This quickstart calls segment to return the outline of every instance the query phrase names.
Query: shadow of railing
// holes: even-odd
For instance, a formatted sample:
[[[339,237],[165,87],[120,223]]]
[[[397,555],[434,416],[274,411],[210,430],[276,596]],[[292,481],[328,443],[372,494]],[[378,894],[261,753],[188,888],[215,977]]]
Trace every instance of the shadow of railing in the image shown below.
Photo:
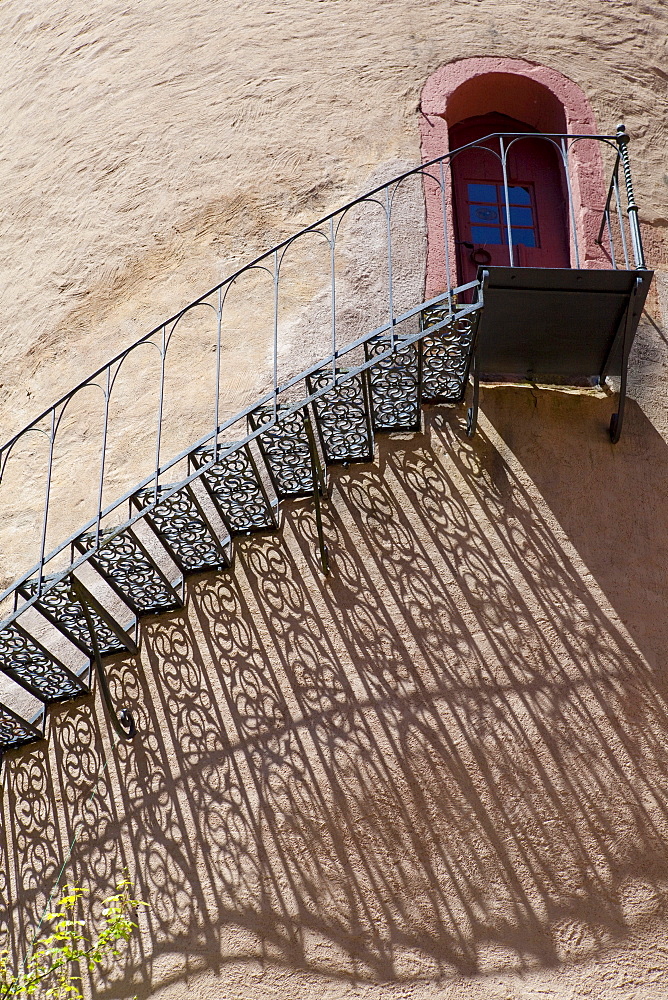
[[[142,936],[97,986],[99,995],[148,997],[167,982],[237,963],[255,963],[346,981],[405,982],[550,967],[596,956],[665,911],[668,868],[668,715],[661,676],[648,663],[629,623],[618,621],[598,574],[589,575],[579,538],[531,466],[528,438],[511,442],[517,462],[494,443],[497,420],[489,395],[483,406],[491,422],[474,441],[464,441],[454,413],[426,410],[424,434],[381,441],[378,463],[332,473],[332,500],[322,506],[333,573],[323,580],[314,562],[315,513],[299,503],[285,508],[283,534],[240,541],[233,573],[192,578],[185,610],[143,624],[141,659],[116,659],[109,674],[137,707],[139,738],[115,747],[88,698],[59,711],[51,744],[8,755],[4,805],[14,947],[21,947],[76,831],[82,829],[72,857],[73,873],[101,897],[125,864],[151,908],[142,919]],[[607,485],[603,476],[587,510],[602,507]],[[643,538],[645,507],[635,505],[632,523]],[[639,882],[647,889],[641,908],[632,901]],[[582,459],[573,455],[572,490]]]

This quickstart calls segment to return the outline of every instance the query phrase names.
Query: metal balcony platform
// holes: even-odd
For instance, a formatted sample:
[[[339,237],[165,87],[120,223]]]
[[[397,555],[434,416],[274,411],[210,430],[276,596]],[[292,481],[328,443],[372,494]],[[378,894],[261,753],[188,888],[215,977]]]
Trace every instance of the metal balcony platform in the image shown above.
[[[494,380],[496,375],[515,376],[535,382],[621,375],[633,340],[652,276],[652,271],[639,271],[488,267],[479,271],[484,303],[479,322],[475,358],[480,380]]]
[[[468,413],[467,433],[472,436],[476,429],[479,382],[509,378],[535,383],[603,384],[608,375],[621,377],[618,407],[610,422],[610,436],[613,443],[618,441],[621,433],[625,403],[628,359],[653,274],[642,267],[634,271],[500,267],[479,268],[480,293],[483,301],[472,357],[473,404]]]

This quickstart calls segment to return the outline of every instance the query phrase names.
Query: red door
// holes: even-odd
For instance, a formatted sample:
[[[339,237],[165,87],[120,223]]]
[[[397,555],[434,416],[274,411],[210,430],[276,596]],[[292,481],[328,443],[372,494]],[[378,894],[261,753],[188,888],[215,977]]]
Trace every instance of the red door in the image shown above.
[[[551,268],[570,267],[567,197],[560,152],[546,139],[523,138],[512,145],[507,156],[508,191],[514,266]],[[509,265],[510,261],[505,190],[498,138],[483,143],[484,148],[465,150],[454,156],[452,165],[455,225],[459,280],[464,283],[475,279],[479,264]],[[450,130],[451,149],[455,150],[492,133],[535,132],[529,125],[500,114],[492,114],[464,120]]]

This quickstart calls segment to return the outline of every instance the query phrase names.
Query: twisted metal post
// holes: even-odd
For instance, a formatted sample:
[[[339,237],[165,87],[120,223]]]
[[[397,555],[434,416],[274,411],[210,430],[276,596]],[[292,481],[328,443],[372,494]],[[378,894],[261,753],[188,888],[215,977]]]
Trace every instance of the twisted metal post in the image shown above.
[[[628,149],[629,137],[624,124],[620,123],[617,127],[616,138],[625,181],[627,201],[627,212],[633,253],[636,269],[646,269],[638,216],[639,209],[636,203],[632,181]]]

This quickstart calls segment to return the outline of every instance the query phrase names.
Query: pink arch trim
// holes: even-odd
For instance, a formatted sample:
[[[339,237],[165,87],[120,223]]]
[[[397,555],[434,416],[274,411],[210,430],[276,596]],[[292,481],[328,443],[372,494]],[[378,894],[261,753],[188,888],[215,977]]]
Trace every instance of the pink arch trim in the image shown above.
[[[449,127],[467,117],[497,111],[528,122],[542,132],[560,131],[564,124],[567,134],[597,134],[597,127],[593,109],[580,87],[558,71],[520,59],[501,57],[473,57],[455,61],[441,67],[430,76],[422,91],[420,107],[420,125],[422,161],[426,162],[449,152]],[[591,268],[610,266],[595,240],[606,191],[603,178],[602,161],[598,144],[584,141],[574,144],[571,161],[576,224],[582,267]],[[443,225],[439,192],[431,184],[425,189],[428,239],[426,295],[438,294],[445,286],[445,255],[443,245]],[[485,93],[485,77],[491,85],[494,77],[514,77],[513,92],[506,95],[502,87],[489,87]],[[454,233],[449,219],[450,260],[454,260]],[[560,118],[562,127],[555,127],[555,122]]]

